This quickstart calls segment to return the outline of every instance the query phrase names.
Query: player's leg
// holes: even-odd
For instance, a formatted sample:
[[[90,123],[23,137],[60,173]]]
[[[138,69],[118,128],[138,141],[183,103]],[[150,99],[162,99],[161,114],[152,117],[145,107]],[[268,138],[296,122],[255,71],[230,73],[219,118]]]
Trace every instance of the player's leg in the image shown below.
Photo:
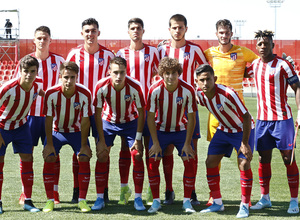
[[[4,160],[4,156],[0,156],[0,214],[3,214],[2,202],[1,197],[2,199],[2,194],[3,178],[3,174]],[[1,148],[5,146],[3,144]]]
[[[167,205],[173,204],[175,198],[175,194],[172,186],[173,174],[174,158],[173,153],[174,149],[174,145],[170,144],[165,151],[162,159],[164,176],[165,180],[166,187],[164,204]]]
[[[4,143],[2,144],[0,143],[1,144],[0,151],[0,214],[3,214],[2,202],[1,197],[2,199],[2,193],[3,179],[3,175],[4,159],[7,145],[11,142],[11,140],[12,136],[6,134],[7,132],[1,129],[0,128],[0,133],[3,139]],[[6,145],[3,144],[6,143]]]

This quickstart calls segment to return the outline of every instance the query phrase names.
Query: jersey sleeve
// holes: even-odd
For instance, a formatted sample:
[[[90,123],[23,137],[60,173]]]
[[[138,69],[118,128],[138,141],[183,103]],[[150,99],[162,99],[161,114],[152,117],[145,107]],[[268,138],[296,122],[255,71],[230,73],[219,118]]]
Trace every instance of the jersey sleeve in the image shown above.
[[[197,110],[197,108],[196,93],[194,89],[192,89],[189,94],[188,98],[187,109],[187,113],[189,113],[196,112]]]
[[[245,47],[241,47],[244,57],[244,60],[249,63],[251,63],[256,59],[260,57],[258,56],[251,50]]]
[[[53,101],[51,96],[51,92],[48,90],[47,90],[45,95],[44,104],[43,114],[47,116],[51,116],[54,117],[55,115],[54,110],[54,106]]]

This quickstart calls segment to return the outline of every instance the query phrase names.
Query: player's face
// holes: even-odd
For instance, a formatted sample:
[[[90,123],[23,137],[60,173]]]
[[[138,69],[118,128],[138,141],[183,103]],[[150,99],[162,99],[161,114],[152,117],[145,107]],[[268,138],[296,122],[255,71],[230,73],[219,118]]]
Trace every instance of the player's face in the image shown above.
[[[144,29],[143,29],[141,24],[137,23],[131,23],[129,28],[128,31],[129,36],[131,40],[135,42],[138,41],[142,40],[142,37],[144,33]]]
[[[178,21],[172,20],[170,21],[171,25],[169,28],[170,33],[173,40],[178,41],[185,39],[185,33],[186,33],[188,28],[185,26],[183,21]]]
[[[82,35],[86,44],[95,44],[97,43],[97,39],[100,34],[100,32],[95,24],[90,24],[92,25],[84,25],[82,29],[81,35]]]
[[[113,86],[116,90],[121,89],[124,87],[125,83],[126,71],[126,67],[123,65],[121,65],[115,64],[114,63],[110,65],[110,74],[112,81]]]
[[[21,82],[24,83],[28,84],[32,84],[36,78],[37,74],[38,74],[38,70],[36,66],[32,66],[28,68],[22,68],[21,73]]]
[[[171,71],[167,71],[163,73],[163,77],[166,88],[169,90],[169,89],[172,90],[176,88],[178,84],[179,76],[178,72],[173,70],[169,70]]]
[[[231,38],[233,34],[233,33],[228,26],[221,26],[218,28],[218,32],[217,30],[216,35],[220,44],[222,45],[226,45],[231,43]]]
[[[71,70],[65,69],[63,73],[59,75],[61,79],[63,91],[73,91],[75,89],[76,81],[77,83],[78,74],[76,74],[76,72]]]
[[[42,31],[38,31],[36,33],[35,32],[34,43],[36,47],[36,49],[43,51],[43,50],[47,50],[47,51],[49,50],[49,46],[51,42],[51,38],[48,33]]]
[[[267,37],[262,37],[264,38],[259,38],[257,41],[256,48],[258,52],[260,57],[263,59],[269,59],[273,57],[273,49],[274,45],[272,41]]]
[[[212,76],[214,75],[208,72],[204,72],[200,74],[202,75],[198,75],[196,79],[196,81],[199,87],[205,94],[209,94],[213,92],[214,92],[216,77],[217,76]]]

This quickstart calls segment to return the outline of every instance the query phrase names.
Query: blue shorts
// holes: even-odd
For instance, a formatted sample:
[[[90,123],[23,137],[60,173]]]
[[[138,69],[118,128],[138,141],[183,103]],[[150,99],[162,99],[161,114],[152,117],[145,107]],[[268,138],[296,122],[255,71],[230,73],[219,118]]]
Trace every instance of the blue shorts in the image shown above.
[[[223,155],[223,153],[225,157],[230,157],[232,153],[233,148],[235,148],[237,152],[239,151],[241,144],[241,143],[243,136],[243,132],[233,133],[228,133],[223,131],[219,129],[217,129],[217,130],[211,141],[209,145],[208,151],[208,155]],[[252,153],[254,149],[254,139],[255,133],[254,129],[252,129],[250,135],[248,144],[250,145],[251,149]],[[241,152],[238,156],[238,158],[242,158],[246,159],[246,158]]]
[[[275,121],[267,121],[257,120],[256,123],[256,135],[255,140],[256,150],[259,151],[270,150],[274,148],[278,148],[280,150],[291,150],[293,147],[293,141],[295,133],[293,119],[291,118],[287,120]]]
[[[109,147],[109,146],[113,146],[114,138],[115,140],[116,135],[118,135],[125,138],[126,142],[126,146],[130,146],[129,147],[133,146],[135,140],[137,129],[137,119],[134,120],[130,122],[119,124],[111,123],[105,120],[101,120],[103,121],[103,128],[105,140],[106,145]]]
[[[0,149],[0,156],[4,156],[5,155],[8,144],[12,142],[13,150],[14,148],[14,153],[32,154],[32,141],[31,134],[28,123],[25,123],[25,124],[18,128],[13,130],[6,130],[0,129],[0,132],[4,141],[5,145],[2,145]]]
[[[201,138],[200,129],[199,114],[198,110],[194,113],[196,113],[196,120],[194,132],[192,138],[193,139],[199,139]],[[185,110],[185,115],[187,118],[187,113]]]
[[[67,144],[71,146],[75,154],[78,155],[80,151],[81,145],[81,132],[64,133],[62,132],[53,131],[52,134],[53,141],[53,145],[55,149],[57,155],[58,155],[62,146]],[[47,143],[47,137],[45,140],[45,146]],[[87,142],[89,146],[89,142],[87,139],[88,142]]]
[[[185,142],[186,136],[186,130],[182,131],[176,132],[171,132],[157,131],[157,135],[160,146],[162,150],[162,154],[164,155],[164,153],[169,144],[173,144],[176,148],[178,151],[178,155],[181,156],[181,152]],[[153,145],[153,141],[151,137],[149,143],[149,151]],[[194,150],[194,148],[193,143],[191,141],[191,145]],[[185,152],[182,156],[186,156]],[[160,157],[162,157],[162,155],[157,155]],[[155,157],[155,155],[151,156],[154,157]]]
[[[33,116],[29,116],[27,117],[29,126],[31,133],[33,146],[37,146],[38,144],[39,139],[40,137],[43,145],[46,137],[45,132],[45,117]]]
[[[90,119],[90,124],[92,131],[92,135],[94,138],[98,138],[98,133],[97,129],[94,115],[93,115],[89,117]]]

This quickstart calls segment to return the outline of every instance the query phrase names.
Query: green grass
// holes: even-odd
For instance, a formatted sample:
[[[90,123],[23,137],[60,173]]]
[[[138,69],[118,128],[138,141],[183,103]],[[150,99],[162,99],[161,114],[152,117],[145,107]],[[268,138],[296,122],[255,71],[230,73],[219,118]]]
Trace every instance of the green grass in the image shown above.
[[[70,146],[64,146],[60,154],[61,160],[61,171],[59,188],[61,203],[55,206],[55,210],[50,213],[31,213],[22,210],[22,206],[18,205],[18,199],[21,192],[21,184],[19,168],[19,156],[12,153],[12,146],[8,147],[5,159],[4,174],[4,181],[2,195],[3,207],[5,211],[0,219],[78,219],[82,218],[93,219],[130,219],[134,218],[141,219],[155,218],[166,219],[234,219],[238,211],[240,200],[240,190],[239,173],[236,162],[236,156],[234,152],[229,160],[227,157],[222,160],[221,175],[221,191],[225,208],[225,212],[200,214],[199,211],[204,209],[209,196],[209,191],[205,174],[205,160],[207,152],[208,144],[206,140],[206,133],[207,111],[204,107],[199,107],[202,138],[198,142],[199,161],[198,172],[196,183],[196,191],[201,205],[195,208],[197,213],[191,214],[187,214],[182,211],[183,185],[182,181],[183,169],[183,164],[178,156],[174,156],[174,170],[173,183],[176,196],[175,204],[168,206],[163,206],[161,210],[156,214],[148,214],[147,211],[137,212],[133,206],[133,194],[131,197],[129,204],[125,206],[121,206],[117,204],[120,190],[118,164],[119,142],[120,138],[117,138],[111,152],[111,163],[109,183],[109,197],[111,201],[104,209],[98,212],[80,213],[77,204],[71,204],[73,183],[72,170],[72,152]],[[270,191],[273,207],[262,211],[250,211],[249,219],[298,219],[300,215],[292,216],[287,213],[290,197],[286,175],[286,170],[278,150],[274,150],[272,164],[272,175]],[[42,154],[42,146],[37,146],[34,152],[34,163],[35,179],[32,198],[36,207],[41,208],[45,205],[46,199],[42,176],[43,165]],[[257,170],[258,166],[258,155],[255,151],[252,163],[253,176],[254,176],[252,195],[252,203],[256,203],[260,197],[260,193]],[[96,197],[94,175],[94,170],[96,158],[94,155],[91,161],[91,179],[87,197],[88,203],[91,207]],[[256,98],[246,98],[246,105],[254,117],[256,117]],[[161,192],[160,199],[164,200],[164,182],[163,173],[161,170]],[[143,199],[145,199],[145,195],[148,187],[148,180],[146,176],[144,184]],[[296,108],[294,98],[290,98],[290,103],[295,114]],[[134,189],[131,172],[129,182],[132,191]],[[91,138],[92,149],[95,151],[94,141]],[[296,155],[297,160],[300,161],[298,151]]]

